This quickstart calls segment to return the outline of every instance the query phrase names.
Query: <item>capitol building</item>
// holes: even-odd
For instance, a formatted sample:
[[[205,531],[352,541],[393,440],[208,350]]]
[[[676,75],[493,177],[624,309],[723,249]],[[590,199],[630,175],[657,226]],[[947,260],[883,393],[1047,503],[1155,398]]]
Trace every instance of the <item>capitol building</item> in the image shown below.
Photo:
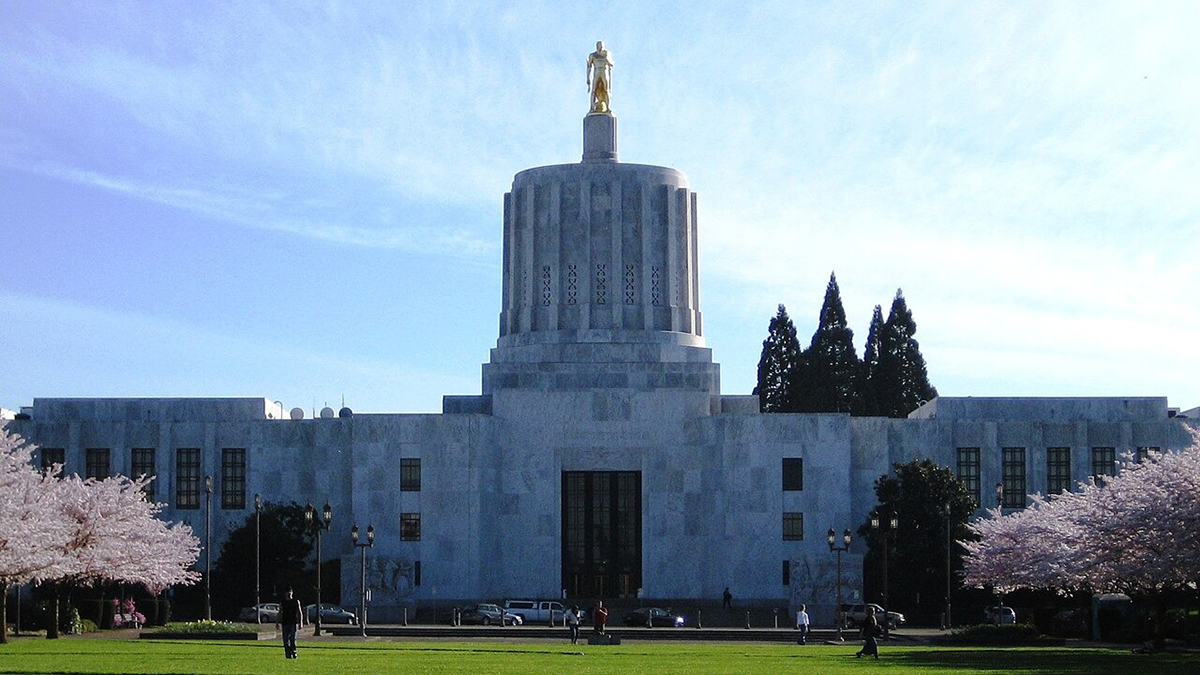
[[[331,503],[338,523],[374,524],[377,537],[367,559],[371,618],[384,623],[440,602],[514,598],[643,599],[668,603],[717,599],[730,586],[741,600],[807,606],[818,623],[833,621],[837,571],[824,532],[858,528],[876,502],[872,483],[895,463],[929,457],[954,471],[982,505],[994,506],[993,485],[1004,484],[1006,501],[1066,486],[1112,469],[1124,454],[1186,447],[1200,423],[1200,410],[1178,412],[1163,398],[935,398],[902,419],[826,414],[762,414],[756,396],[722,394],[719,368],[704,337],[698,246],[702,220],[685,174],[677,169],[619,162],[617,118],[607,106],[607,81],[593,87],[592,111],[583,120],[582,162],[520,170],[503,200],[503,276],[498,339],[483,370],[479,396],[444,396],[441,414],[357,414],[327,409],[313,420],[286,414],[268,398],[38,398],[2,426],[38,444],[41,463],[60,462],[79,475],[152,474],[153,499],[166,504],[161,517],[204,528],[204,478],[213,477],[213,552],[254,510],[254,494],[269,502]],[[342,600],[357,605],[360,561],[347,536],[329,536],[324,541],[325,558],[343,558]],[[861,597],[864,542],[855,540],[842,561],[847,602]]]

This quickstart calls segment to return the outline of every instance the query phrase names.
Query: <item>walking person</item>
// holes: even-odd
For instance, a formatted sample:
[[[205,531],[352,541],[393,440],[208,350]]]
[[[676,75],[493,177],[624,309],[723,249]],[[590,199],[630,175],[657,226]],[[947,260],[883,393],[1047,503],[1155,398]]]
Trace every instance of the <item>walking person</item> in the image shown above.
[[[279,622],[281,626],[283,644],[285,651],[285,658],[293,659],[297,658],[296,637],[298,628],[305,623],[302,609],[299,600],[294,597],[292,588],[288,588],[285,593],[285,597],[280,603]]]
[[[722,609],[732,609],[732,602],[733,596],[729,588],[727,586],[724,590],[723,594]]]
[[[810,628],[810,619],[806,611],[806,604],[801,604],[796,614],[796,629],[800,631],[800,635],[798,640],[798,644],[805,645],[807,636]]]
[[[566,623],[570,633],[570,640],[571,644],[577,644],[579,635],[580,619],[580,611],[578,606],[573,606],[566,612]]]
[[[604,606],[602,601],[598,601],[596,608],[593,614],[594,630],[600,634],[604,634],[607,620],[609,612]]]
[[[861,634],[864,640],[864,644],[862,649],[856,653],[856,658],[861,658],[862,655],[874,656],[877,661],[879,657],[878,652],[877,636],[879,632],[879,625],[873,608],[868,608],[868,614],[863,623]]]

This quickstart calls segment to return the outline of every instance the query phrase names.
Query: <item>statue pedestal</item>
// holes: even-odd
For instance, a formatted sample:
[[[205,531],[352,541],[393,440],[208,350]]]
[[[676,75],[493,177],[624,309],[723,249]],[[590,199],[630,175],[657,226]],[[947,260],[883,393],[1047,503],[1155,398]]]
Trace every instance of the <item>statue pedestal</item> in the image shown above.
[[[606,162],[617,162],[617,122],[615,116],[611,113],[592,113],[585,116],[583,123],[583,155],[582,159],[583,163]]]

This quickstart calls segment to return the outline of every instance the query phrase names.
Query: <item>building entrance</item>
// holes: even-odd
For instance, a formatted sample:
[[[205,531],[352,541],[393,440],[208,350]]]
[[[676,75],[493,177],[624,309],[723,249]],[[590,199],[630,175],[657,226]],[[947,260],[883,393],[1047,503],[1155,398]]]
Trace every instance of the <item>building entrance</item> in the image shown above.
[[[562,472],[562,586],[570,596],[599,599],[626,597],[635,597],[642,584],[641,573],[642,550],[641,531],[641,472]]]

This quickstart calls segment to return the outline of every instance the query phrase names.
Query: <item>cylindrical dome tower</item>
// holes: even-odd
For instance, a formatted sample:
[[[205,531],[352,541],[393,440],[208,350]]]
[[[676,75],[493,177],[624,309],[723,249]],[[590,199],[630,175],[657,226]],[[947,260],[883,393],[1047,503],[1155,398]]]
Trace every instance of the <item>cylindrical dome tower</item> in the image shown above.
[[[696,198],[682,173],[670,168],[617,162],[616,117],[609,111],[587,114],[583,123],[584,149],[582,163],[532,168],[518,173],[504,201],[503,284],[499,340],[484,371],[484,394],[498,388],[572,389],[617,386],[718,390],[718,371],[703,340],[699,295]],[[541,364],[535,370],[520,364]]]

